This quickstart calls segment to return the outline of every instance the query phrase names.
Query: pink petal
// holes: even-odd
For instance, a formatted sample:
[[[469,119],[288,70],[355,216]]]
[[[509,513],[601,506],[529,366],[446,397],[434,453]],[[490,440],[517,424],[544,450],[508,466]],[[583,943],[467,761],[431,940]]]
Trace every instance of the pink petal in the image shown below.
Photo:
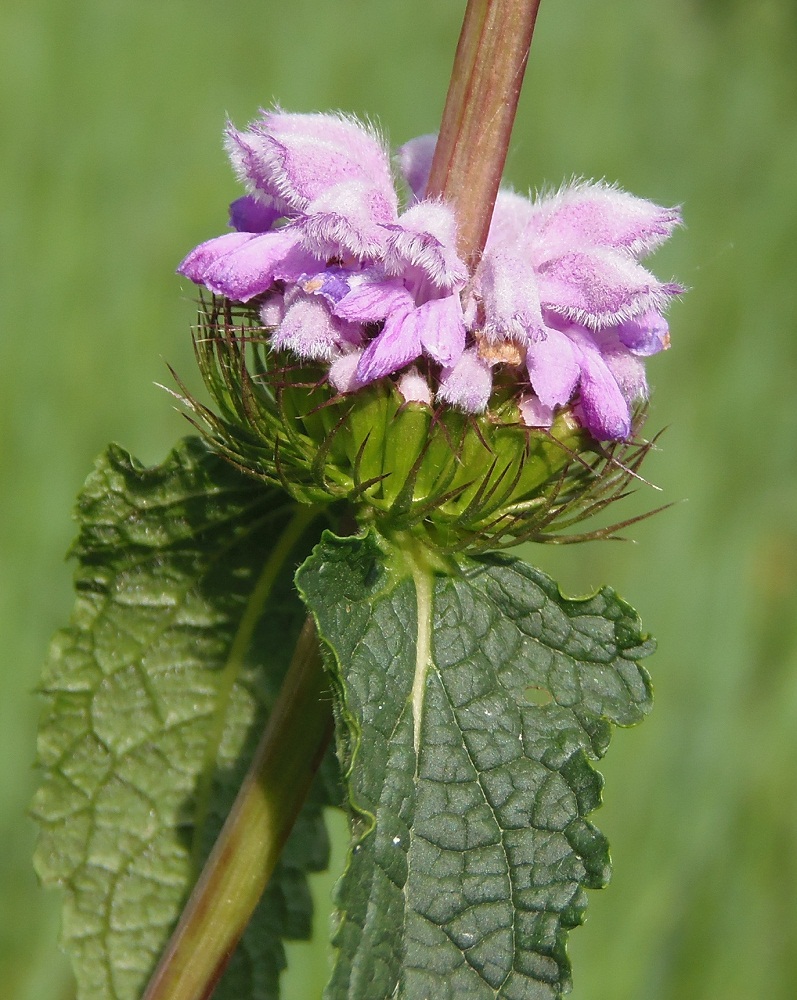
[[[202,282],[213,291],[234,300],[244,302],[268,289],[274,281],[275,272],[286,255],[296,244],[298,237],[292,229],[282,229],[251,237],[244,243],[205,267]]]
[[[531,385],[542,404],[548,407],[563,405],[569,401],[577,385],[580,373],[579,363],[573,346],[567,336],[555,329],[546,328],[544,335],[527,346],[526,361]]]
[[[421,343],[417,325],[412,318],[415,310],[397,309],[387,318],[383,330],[366,348],[358,364],[357,375],[362,385],[366,384],[398,370],[419,357],[421,353]]]
[[[286,311],[284,296],[278,292],[268,296],[259,310],[259,315],[261,323],[265,327],[273,329],[279,326],[283,319]]]
[[[452,209],[441,201],[422,201],[414,205],[401,216],[397,224],[389,227],[384,263],[387,273],[405,276],[409,269],[415,268],[423,272],[437,288],[447,290],[464,285],[468,276],[467,269],[456,251],[456,222]]]
[[[249,191],[267,204],[275,204],[284,209],[290,209],[280,196],[275,178],[272,176],[271,153],[268,136],[258,131],[238,131],[229,121],[225,130],[225,147],[236,175]]]
[[[417,307],[411,315],[412,322],[416,324],[421,344],[425,353],[444,367],[450,367],[460,358],[464,350],[466,333],[463,317],[458,295],[454,294],[438,299],[433,299]]]
[[[598,250],[588,253],[572,249],[544,262],[537,269],[540,298],[542,306],[579,323],[594,328],[619,324],[649,310],[661,310],[671,292],[669,287],[658,282],[654,276],[630,257],[604,250]]]
[[[297,242],[287,251],[282,259],[274,268],[274,279],[292,283],[298,282],[302,278],[319,271],[323,266],[324,262],[301,246],[298,241],[301,239],[302,231],[300,226],[292,227],[289,231],[293,233]]]
[[[644,364],[639,358],[625,351],[602,354],[605,363],[626,401],[631,404],[648,399],[649,391]]]
[[[382,277],[378,278],[369,276],[360,282],[352,281],[352,290],[338,302],[334,309],[335,314],[346,320],[364,323],[370,323],[382,320],[395,310],[409,311],[414,308],[414,299],[399,279]]]
[[[302,242],[307,249],[321,257],[341,256],[348,253],[357,259],[381,256],[386,240],[386,234],[381,224],[395,221],[395,206],[386,201],[381,191],[360,181],[349,181],[330,188],[308,205],[302,223]]]
[[[304,359],[331,360],[346,341],[343,325],[332,317],[326,304],[318,297],[299,296],[290,304],[280,325],[272,337],[272,344],[277,349],[289,349]]]
[[[258,163],[258,176],[264,176],[271,187],[296,211],[305,211],[310,204],[332,188],[344,182],[361,182],[381,193],[385,201],[394,205],[393,217],[397,211],[397,202],[387,153],[380,139],[372,132],[355,120],[332,114],[291,114],[276,111],[264,112],[262,118],[253,124],[247,134],[251,142],[257,143]],[[248,168],[245,175],[251,181],[251,172]]]
[[[554,409],[545,405],[535,396],[524,396],[519,401],[519,407],[522,421],[527,427],[547,428],[551,427],[554,417]]]
[[[509,190],[499,190],[494,208],[485,250],[504,250],[513,247],[524,233],[537,213],[537,209],[528,198]]]
[[[223,235],[204,242],[193,249],[183,260],[177,268],[177,272],[187,277],[198,284],[203,284],[207,269],[232,252],[240,248],[253,239],[253,234],[238,232]]]
[[[355,350],[341,355],[334,360],[330,366],[328,377],[330,382],[338,392],[347,393],[355,391],[363,385],[357,377],[357,368],[363,351]]]
[[[601,331],[592,337],[607,367],[611,373],[626,401],[631,404],[648,398],[648,387],[644,362],[637,352],[632,352],[621,341],[618,330]]]
[[[427,185],[434,153],[437,141],[437,134],[427,134],[412,139],[399,148],[396,155],[400,171],[414,195],[416,202],[423,199]]]
[[[405,402],[416,402],[431,405],[432,401],[432,395],[427,378],[420,374],[417,367],[413,366],[400,376],[397,386],[399,392]]]
[[[588,250],[592,247],[607,247],[639,255],[650,251],[665,241],[681,221],[679,208],[665,208],[602,183],[582,183],[564,189],[551,198],[543,201],[540,206],[545,212],[546,219],[538,229],[542,240],[553,241],[561,247],[568,247]]]
[[[579,385],[580,395],[579,413],[581,422],[596,440],[622,440],[630,436],[631,428],[629,406],[615,378],[588,333],[572,326],[568,331],[568,336],[576,347],[581,373]]]
[[[650,311],[623,323],[617,329],[618,336],[622,344],[635,354],[642,356],[649,356],[669,348],[670,344],[668,323],[665,318],[655,311]]]
[[[443,370],[437,394],[437,398],[469,413],[482,413],[487,406],[492,389],[492,368],[479,358],[475,350],[469,349],[464,352],[454,366]]]
[[[530,265],[515,252],[505,249],[486,250],[479,267],[476,277],[484,308],[484,331],[490,338],[511,338],[524,342],[537,338],[544,329],[543,321],[535,277]]]

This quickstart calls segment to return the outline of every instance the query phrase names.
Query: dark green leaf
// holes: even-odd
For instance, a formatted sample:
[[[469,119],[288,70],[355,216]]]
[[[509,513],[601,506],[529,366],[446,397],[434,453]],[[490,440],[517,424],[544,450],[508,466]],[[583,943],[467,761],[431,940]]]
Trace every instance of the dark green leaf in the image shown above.
[[[292,587],[293,566],[305,551],[300,540],[308,520],[278,492],[244,477],[194,439],[188,439],[159,467],[145,470],[116,446],[100,459],[79,500],[80,535],[75,545],[77,602],[70,626],[55,638],[43,683],[48,708],[40,732],[39,761],[45,777],[33,807],[42,829],[35,863],[44,882],[67,889],[63,934],[84,1000],[131,1000],[139,996],[234,797],[291,654],[305,612]],[[328,851],[317,791],[315,803],[306,807],[274,879],[215,997],[272,1000],[278,995],[278,973],[284,962],[279,937],[306,937],[310,926],[310,902],[303,872],[324,868]]]
[[[315,616],[337,680],[341,762],[348,777],[354,836],[347,869],[339,888],[338,961],[326,994],[329,1000],[458,1000],[555,998],[570,987],[565,934],[584,919],[585,889],[605,886],[610,871],[606,840],[585,817],[600,804],[602,779],[589,762],[606,752],[611,722],[622,725],[637,723],[650,708],[649,679],[638,661],[653,649],[632,609],[607,589],[586,600],[565,600],[549,577],[513,558],[462,559],[437,571],[420,548],[392,548],[373,537],[340,539],[327,535],[296,577],[304,597]]]

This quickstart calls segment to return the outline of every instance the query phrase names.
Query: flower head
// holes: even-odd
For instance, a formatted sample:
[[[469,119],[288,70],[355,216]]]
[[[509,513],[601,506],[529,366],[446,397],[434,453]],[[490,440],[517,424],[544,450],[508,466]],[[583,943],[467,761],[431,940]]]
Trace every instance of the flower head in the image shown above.
[[[669,346],[664,310],[680,286],[660,282],[638,261],[668,237],[680,220],[678,209],[666,209],[602,183],[576,183],[535,201],[505,190],[499,193],[485,250],[472,277],[458,254],[456,219],[447,203],[423,197],[435,144],[433,135],[410,141],[398,153],[398,165],[411,192],[411,204],[401,212],[387,151],[378,133],[347,117],[327,114],[290,114],[270,110],[243,132],[228,125],[225,141],[234,169],[249,192],[231,205],[230,220],[235,231],[199,245],[180,265],[179,271],[216,294],[244,304],[256,298],[265,327],[273,323],[272,345],[304,359],[329,363],[333,386],[351,392],[386,377],[400,379],[420,363],[438,401],[478,414],[488,409],[495,374],[507,369],[516,385],[519,420],[533,411],[535,424],[567,407],[596,440],[624,440],[630,435],[632,407],[648,394],[641,359]]]
[[[670,346],[664,309],[681,287],[659,281],[639,262],[679,224],[679,214],[600,183],[577,182],[534,201],[511,191],[499,191],[484,251],[470,273],[457,249],[457,221],[450,204],[425,195],[436,138],[423,135],[400,148],[396,161],[409,198],[402,209],[386,147],[376,131],[342,115],[267,112],[243,132],[228,125],[225,142],[233,167],[248,192],[230,205],[231,231],[199,245],[183,260],[178,271],[218,296],[201,321],[211,336],[198,349],[205,379],[228,417],[208,420],[234,462],[289,487],[300,498],[355,496],[409,524],[439,508],[458,531],[483,530],[493,516],[499,535],[513,518],[534,509],[537,526],[552,519],[538,492],[548,490],[558,511],[584,499],[583,471],[591,483],[608,454],[598,443],[631,442],[634,411],[648,396],[643,359]],[[255,395],[243,344],[261,341],[277,359],[259,359],[257,377],[268,383],[262,400]],[[566,475],[579,485],[574,494],[556,477]],[[592,449],[599,462],[580,457]],[[300,470],[290,483],[286,468]],[[575,460],[583,469],[566,473]],[[235,334],[231,316],[243,325]]]

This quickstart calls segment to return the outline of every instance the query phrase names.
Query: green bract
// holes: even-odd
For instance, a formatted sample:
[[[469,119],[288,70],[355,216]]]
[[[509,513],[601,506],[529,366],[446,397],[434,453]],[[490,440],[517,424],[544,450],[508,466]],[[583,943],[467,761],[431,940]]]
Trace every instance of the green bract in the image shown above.
[[[337,505],[361,526],[373,523],[385,536],[410,530],[437,548],[483,550],[527,541],[574,541],[610,535],[622,524],[587,533],[560,534],[623,495],[650,446],[650,442],[598,443],[580,426],[566,407],[548,430],[523,426],[516,403],[497,388],[490,410],[477,417],[443,404],[437,407],[406,401],[387,378],[348,395],[339,394],[327,383],[323,366],[268,351],[268,329],[260,325],[256,309],[215,297],[202,305],[194,342],[201,373],[215,403],[215,412],[199,402],[180,384],[183,398],[193,413],[197,425],[219,451],[243,471],[266,482],[280,485],[302,504]],[[639,411],[634,426],[641,427],[643,412]]]

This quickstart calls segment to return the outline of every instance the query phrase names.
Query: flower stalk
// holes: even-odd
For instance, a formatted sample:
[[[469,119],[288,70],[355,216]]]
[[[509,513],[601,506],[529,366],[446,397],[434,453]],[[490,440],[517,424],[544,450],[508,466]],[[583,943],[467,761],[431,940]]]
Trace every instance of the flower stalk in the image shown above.
[[[473,272],[486,242],[493,208],[502,176],[540,0],[469,0],[457,49],[440,131],[427,189],[427,197],[440,196],[454,206],[458,224],[458,251]]]
[[[333,729],[330,693],[321,658],[317,633],[309,617],[298,639],[295,653],[255,756],[225,824],[142,1000],[204,1000],[211,996],[269,880],[322,759]]]

